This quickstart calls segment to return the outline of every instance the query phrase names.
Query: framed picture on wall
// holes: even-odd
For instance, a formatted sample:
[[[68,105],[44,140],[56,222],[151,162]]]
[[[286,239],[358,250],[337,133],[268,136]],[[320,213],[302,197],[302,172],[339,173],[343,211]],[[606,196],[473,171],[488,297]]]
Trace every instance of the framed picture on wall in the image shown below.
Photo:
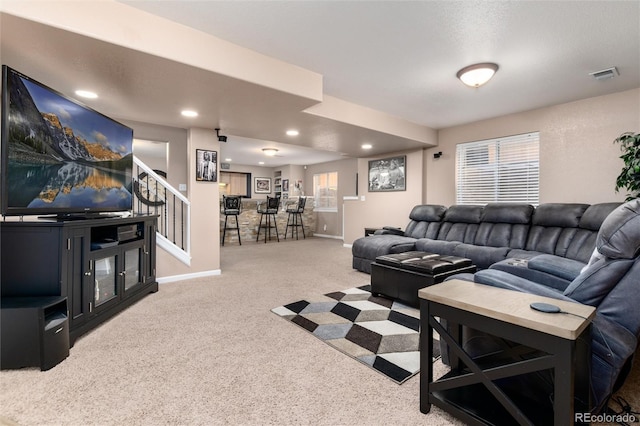
[[[196,149],[196,181],[217,182],[217,152],[208,150]]]
[[[257,194],[270,194],[271,192],[271,178],[260,177],[256,177],[254,180],[254,192]]]
[[[397,156],[388,158],[368,161],[368,188],[370,192],[378,192],[401,191],[406,190],[406,156]]]
[[[282,184],[282,191],[284,192],[288,192],[289,190],[289,180],[287,179],[283,179]]]

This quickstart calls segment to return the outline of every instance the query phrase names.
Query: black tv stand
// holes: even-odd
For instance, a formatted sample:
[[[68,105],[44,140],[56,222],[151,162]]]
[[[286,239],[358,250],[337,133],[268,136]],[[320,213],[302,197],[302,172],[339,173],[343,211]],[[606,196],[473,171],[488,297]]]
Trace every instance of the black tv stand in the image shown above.
[[[156,278],[156,215],[137,215],[129,217],[107,217],[100,215],[98,220],[84,216],[84,220],[54,220],[5,221],[0,223],[2,236],[1,245],[0,289],[2,298],[59,296],[67,297],[69,313],[69,332],[71,345],[80,336],[152,292],[159,290]]]

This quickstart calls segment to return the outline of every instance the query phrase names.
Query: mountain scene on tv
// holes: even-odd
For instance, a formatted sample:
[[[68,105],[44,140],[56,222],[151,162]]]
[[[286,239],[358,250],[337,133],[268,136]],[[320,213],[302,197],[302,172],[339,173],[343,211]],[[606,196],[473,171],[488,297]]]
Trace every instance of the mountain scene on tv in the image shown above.
[[[8,160],[8,206],[12,208],[59,208],[63,210],[126,210],[131,208],[132,133],[130,129],[92,110],[75,103],[14,73],[9,73]]]

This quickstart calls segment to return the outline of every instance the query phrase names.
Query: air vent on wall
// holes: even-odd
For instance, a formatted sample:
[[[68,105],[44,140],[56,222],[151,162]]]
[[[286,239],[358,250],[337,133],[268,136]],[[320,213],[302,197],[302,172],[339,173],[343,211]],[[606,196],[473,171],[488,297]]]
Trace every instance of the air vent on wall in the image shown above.
[[[616,67],[612,67],[610,68],[590,73],[588,74],[592,76],[597,80],[603,80],[615,77],[615,76],[619,75],[619,73]]]

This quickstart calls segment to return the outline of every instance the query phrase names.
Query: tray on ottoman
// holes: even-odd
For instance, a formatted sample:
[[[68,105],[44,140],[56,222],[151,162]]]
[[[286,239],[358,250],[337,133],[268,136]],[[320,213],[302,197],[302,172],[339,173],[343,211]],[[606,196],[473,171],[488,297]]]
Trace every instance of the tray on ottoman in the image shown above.
[[[447,277],[460,273],[472,273],[476,271],[476,267],[470,259],[453,256],[440,255],[426,252],[413,251],[409,252],[379,256],[371,265],[371,292],[402,301],[415,307],[419,307],[418,289],[442,282]]]

